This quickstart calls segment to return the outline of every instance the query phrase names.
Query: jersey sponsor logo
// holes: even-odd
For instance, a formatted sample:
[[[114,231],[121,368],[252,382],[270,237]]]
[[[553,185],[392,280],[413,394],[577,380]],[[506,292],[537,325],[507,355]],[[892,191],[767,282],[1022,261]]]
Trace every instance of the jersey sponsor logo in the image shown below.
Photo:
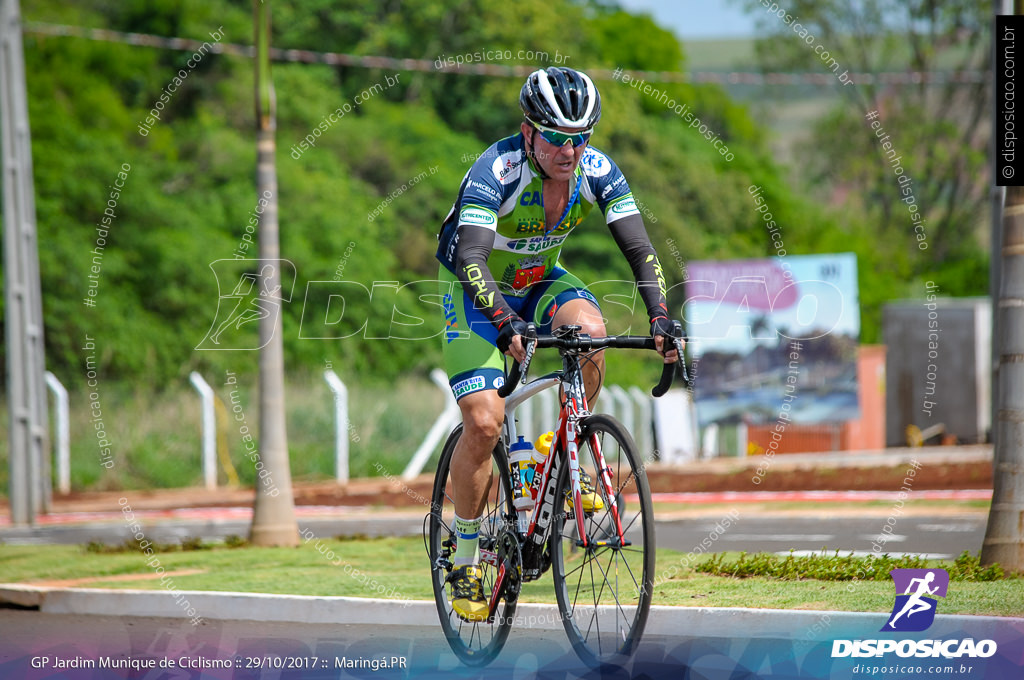
[[[520,219],[516,227],[515,232],[517,234],[527,234],[540,233],[544,231],[544,223],[537,219]]]
[[[499,199],[500,197],[499,193],[491,187],[485,184],[479,182],[475,181],[470,181],[470,187],[478,190],[492,197],[492,198]]]
[[[544,237],[537,237],[506,241],[505,248],[514,251],[536,252],[549,249],[558,246],[565,240],[566,236],[560,236]]]
[[[660,293],[663,298],[666,296],[667,286],[662,267],[656,257],[652,255],[648,258],[654,258],[654,264],[653,266]]]
[[[546,263],[544,258],[540,256],[523,258],[519,260],[511,285],[513,289],[520,290],[536,283],[543,279],[546,272]]]
[[[542,195],[541,191],[526,191],[521,196],[519,200],[519,205],[526,207],[536,205],[543,206]]]
[[[544,223],[538,219],[523,218],[519,220],[515,230],[515,234],[529,234],[542,233],[546,232]],[[548,234],[561,234],[573,230],[582,220],[582,216],[571,216]]]
[[[476,290],[475,300],[478,307],[484,308],[488,308],[492,306],[494,295],[493,291],[485,294],[486,290],[486,283],[482,272],[477,264],[470,264],[463,268],[466,276],[470,283]]]
[[[495,389],[499,389],[504,386],[505,382],[505,378],[502,376],[498,376],[493,380],[492,385]]]
[[[615,181],[610,184],[602,191],[601,196],[602,199],[606,198],[614,189],[616,187],[625,182],[625,177],[620,175]]]
[[[458,337],[457,323],[457,319],[451,294],[445,294],[442,300],[444,313],[446,321],[446,339],[449,344]]]
[[[526,162],[525,156],[517,152],[504,154],[495,159],[491,166],[494,176],[500,180],[502,184],[510,183],[513,179],[512,175],[515,171]]]
[[[461,381],[452,386],[452,389],[455,397],[458,398],[466,394],[482,389],[486,386],[486,382],[484,376],[475,376]]]
[[[462,209],[460,213],[460,223],[467,224],[471,224],[489,227],[496,225],[496,217],[492,212],[479,208],[470,206]]]
[[[601,177],[607,175],[611,170],[611,163],[607,156],[589,147],[582,157],[580,163],[587,175],[594,177]]]
[[[459,238],[457,228],[452,235],[445,254],[447,261],[451,263],[454,263],[455,254]]]
[[[629,215],[638,213],[633,196],[630,194],[617,201],[609,207],[608,212],[609,218],[609,223],[615,219]]]

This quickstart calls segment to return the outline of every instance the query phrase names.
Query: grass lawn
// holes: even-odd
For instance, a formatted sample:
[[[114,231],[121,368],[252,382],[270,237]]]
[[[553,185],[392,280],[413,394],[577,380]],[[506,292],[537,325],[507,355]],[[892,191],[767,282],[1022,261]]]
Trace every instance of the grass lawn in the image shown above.
[[[828,610],[864,612],[890,612],[895,591],[891,580],[785,580],[763,576],[741,578],[710,575],[682,568],[672,576],[671,567],[679,567],[683,553],[659,549],[655,580],[655,603],[668,605]],[[994,582],[951,581],[947,595],[942,602],[942,614],[1024,616],[1024,580],[1017,578],[1005,578]],[[928,560],[928,567],[951,567],[952,560]],[[735,561],[740,553],[724,553],[725,562]]]
[[[205,590],[327,596],[385,597],[396,599],[432,599],[425,551],[420,537],[359,540],[313,539],[296,548],[217,547],[210,549],[158,553],[149,557],[137,552],[105,554],[86,551],[82,546],[0,546],[0,582],[72,585],[80,587],[163,589],[167,583],[181,590]],[[764,577],[738,578],[701,574],[688,567],[669,573],[686,555],[676,550],[658,550],[653,604],[716,607],[748,607],[889,612],[895,595],[890,581],[834,581],[812,580],[787,581]],[[1024,580],[1004,579],[990,582],[953,581],[942,607],[943,613],[1024,616]],[[523,586],[523,602],[555,602],[549,574],[540,580]],[[163,584],[154,571],[159,566],[165,570]]]

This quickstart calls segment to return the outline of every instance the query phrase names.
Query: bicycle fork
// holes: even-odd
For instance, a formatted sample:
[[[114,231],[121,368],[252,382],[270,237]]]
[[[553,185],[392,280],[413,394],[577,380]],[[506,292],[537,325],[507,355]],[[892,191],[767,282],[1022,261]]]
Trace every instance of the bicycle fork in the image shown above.
[[[608,466],[600,447],[600,443],[596,434],[592,434],[590,441],[591,448],[594,454],[599,480],[603,487],[610,506],[610,514],[613,519],[618,539],[618,547],[624,547],[632,544],[625,538],[620,516],[616,494],[612,485],[610,476],[611,468]],[[598,547],[611,544],[606,541],[594,541]],[[585,548],[585,543],[580,546]],[[581,531],[581,536],[585,535]]]

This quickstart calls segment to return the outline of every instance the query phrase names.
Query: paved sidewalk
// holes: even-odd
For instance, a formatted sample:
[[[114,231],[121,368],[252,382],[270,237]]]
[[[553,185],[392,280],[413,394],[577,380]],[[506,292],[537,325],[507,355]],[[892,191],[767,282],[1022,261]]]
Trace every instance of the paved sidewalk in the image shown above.
[[[346,597],[322,597],[201,591],[178,591],[204,619],[320,624],[398,625],[439,628],[438,615],[433,601],[395,600]],[[834,630],[855,626],[877,631],[886,623],[889,613],[877,613],[737,608],[652,606],[645,635],[678,635],[684,631],[699,631],[702,637],[731,637],[741,630],[744,637],[803,639],[825,626]],[[188,618],[170,592],[116,589],[57,588],[0,583],[0,602],[53,614]],[[978,639],[1004,635],[1010,625],[1024,633],[1024,618],[939,614],[928,635],[938,639],[968,631]],[[555,605],[522,603],[517,608],[514,627],[562,631],[562,621]]]

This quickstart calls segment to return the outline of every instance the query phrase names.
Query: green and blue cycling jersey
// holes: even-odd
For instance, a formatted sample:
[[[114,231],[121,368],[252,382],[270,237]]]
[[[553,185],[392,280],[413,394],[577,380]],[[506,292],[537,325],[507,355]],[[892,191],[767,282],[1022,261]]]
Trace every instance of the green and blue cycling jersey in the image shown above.
[[[437,256],[443,266],[457,276],[458,227],[464,225],[480,226],[494,232],[494,241],[487,265],[501,294],[505,296],[524,297],[556,267],[562,244],[596,205],[602,210],[608,223],[639,213],[624,175],[607,155],[590,146],[585,149],[569,189],[571,197],[578,191],[578,197],[560,224],[548,229],[542,202],[542,178],[524,152],[522,133],[501,140],[487,149],[468,171],[460,187],[458,199],[446,219],[440,235]]]
[[[610,232],[631,265],[650,318],[667,315],[664,277],[626,179],[610,157],[592,147],[585,148],[569,186],[569,206],[558,225],[546,225],[543,201],[543,178],[525,152],[522,133],[500,140],[485,151],[464,176],[457,199],[441,228],[436,256],[440,262],[441,292],[445,317],[444,349],[446,368],[457,399],[480,389],[494,389],[500,386],[504,361],[495,344],[500,327],[517,317],[535,323],[542,333],[549,332],[554,310],[571,298],[585,298],[597,306],[597,301],[582,282],[558,264],[562,245],[596,205],[602,211]]]

